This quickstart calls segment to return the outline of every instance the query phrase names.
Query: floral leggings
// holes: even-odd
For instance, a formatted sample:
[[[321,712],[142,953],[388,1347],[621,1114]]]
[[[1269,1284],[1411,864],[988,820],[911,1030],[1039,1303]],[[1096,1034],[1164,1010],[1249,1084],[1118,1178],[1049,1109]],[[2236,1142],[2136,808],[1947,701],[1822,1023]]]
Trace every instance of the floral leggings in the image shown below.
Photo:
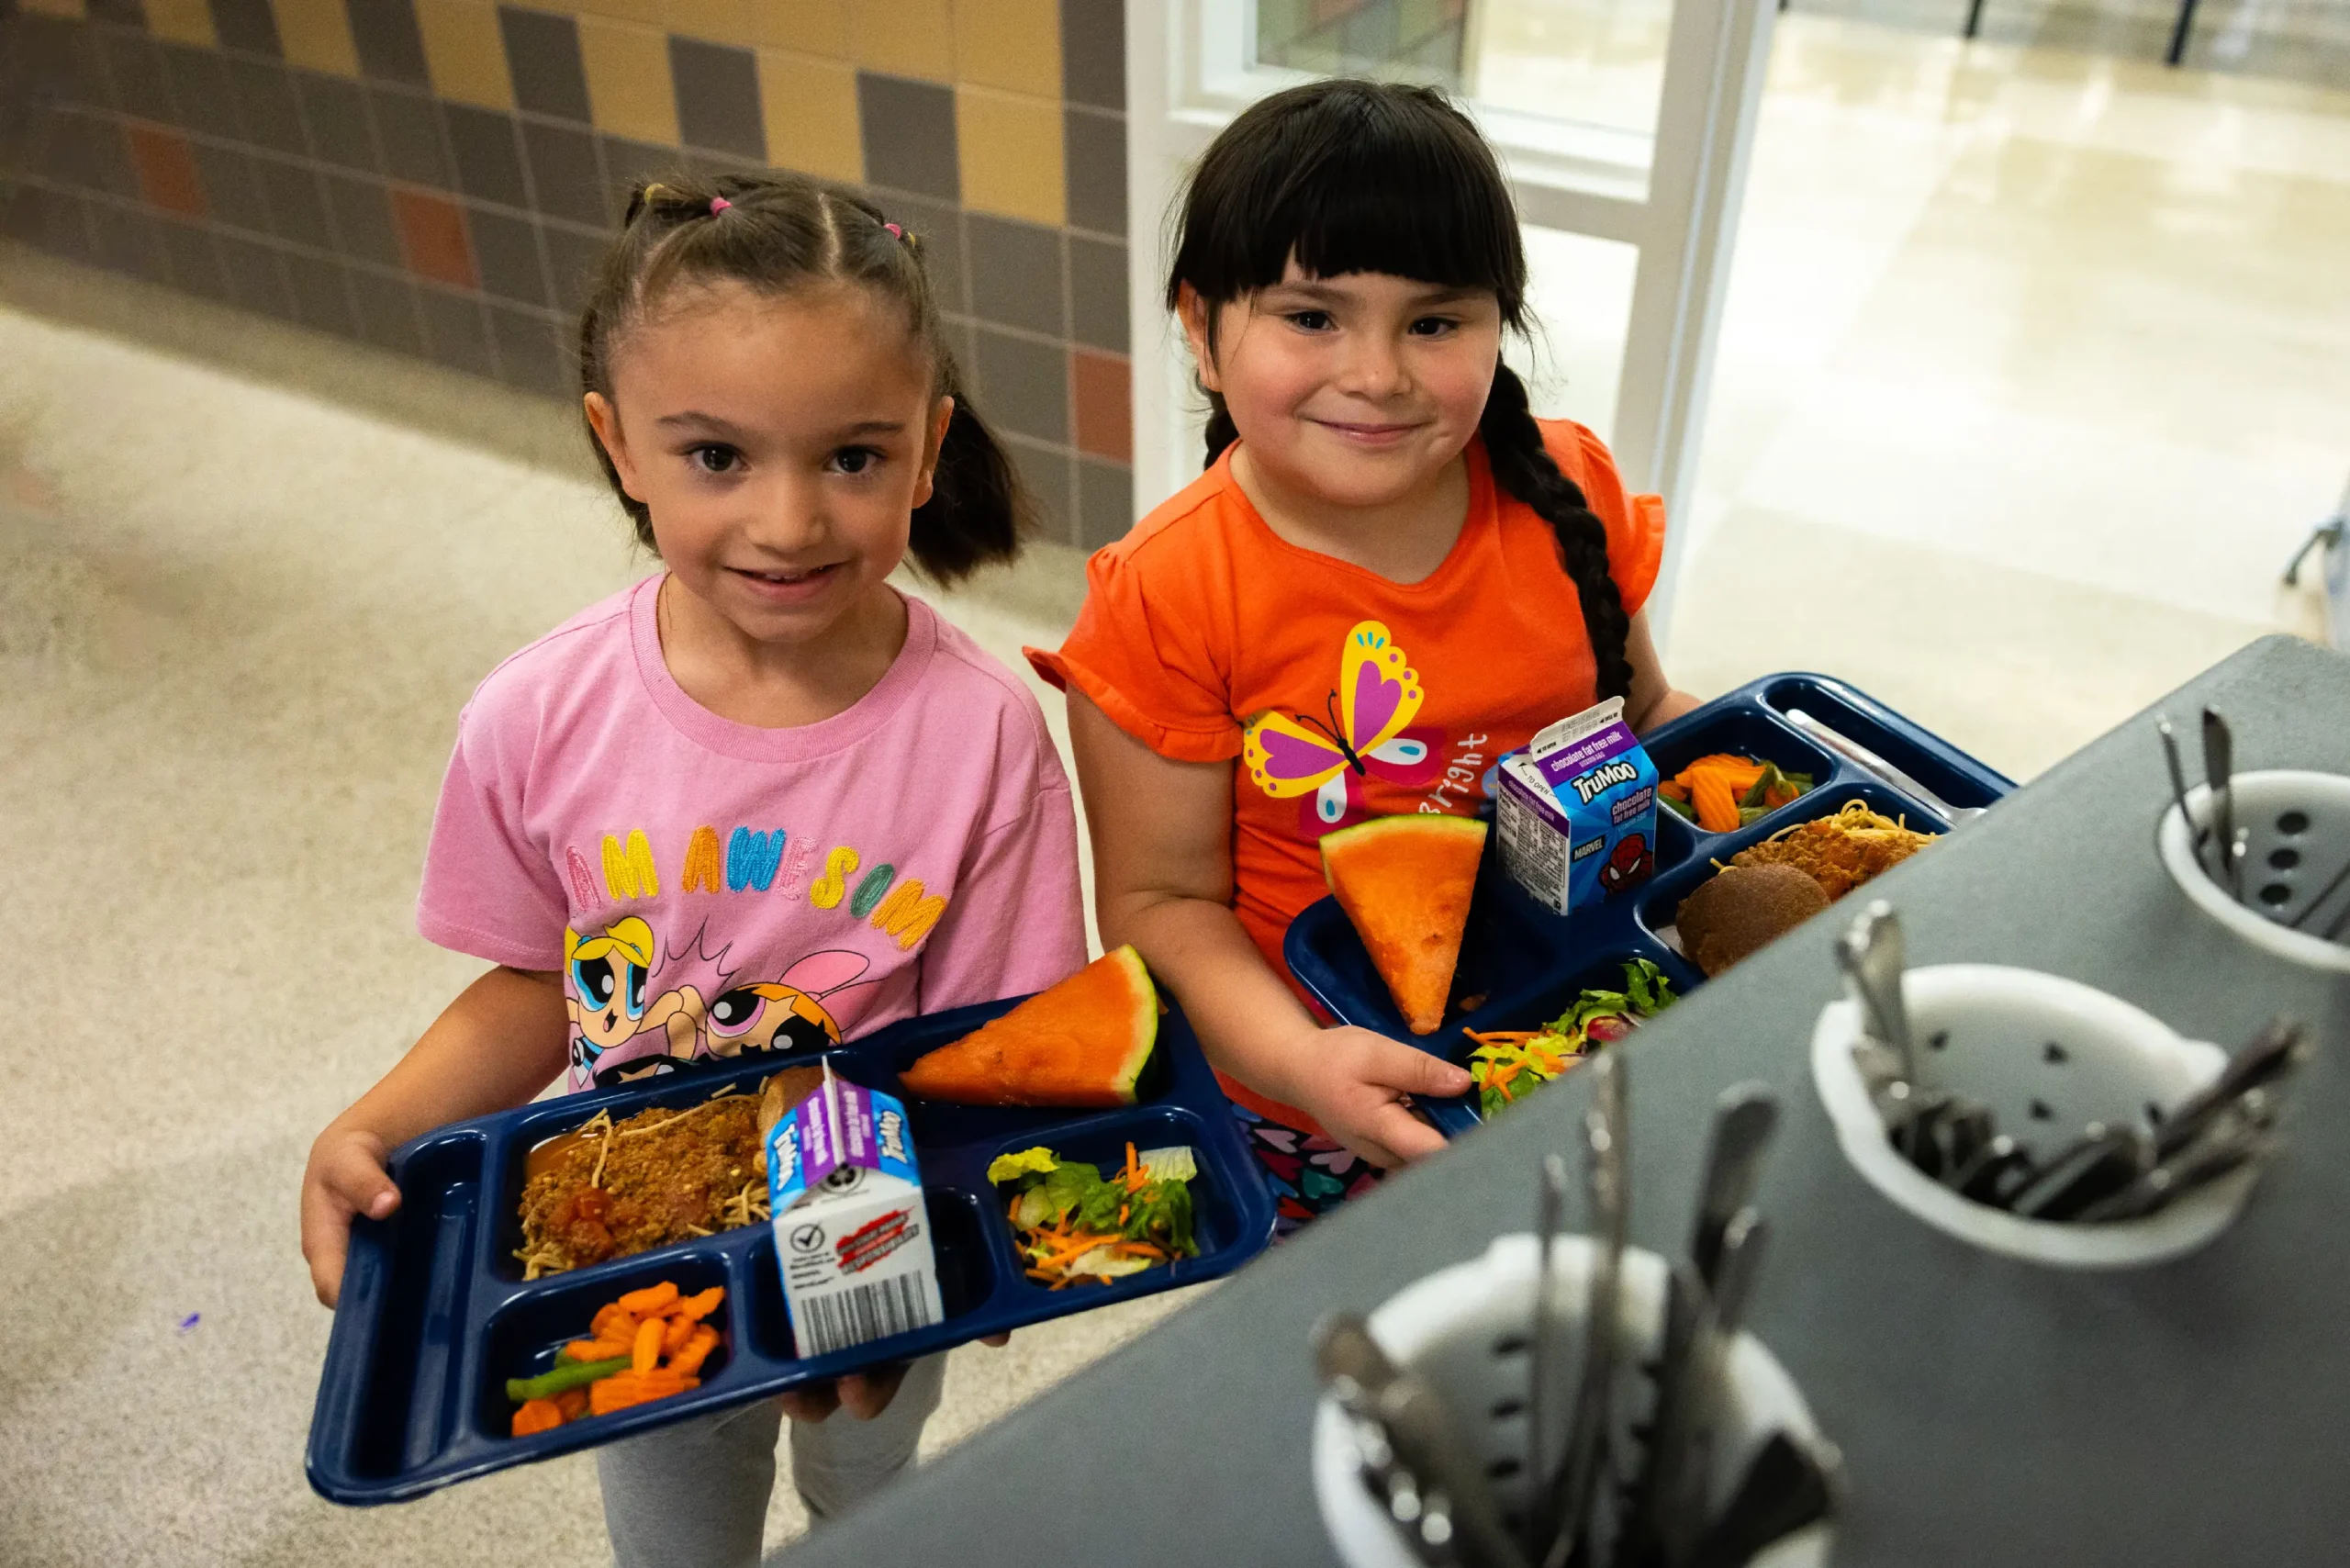
[[[1259,1160],[1278,1209],[1274,1240],[1285,1239],[1302,1226],[1373,1188],[1384,1173],[1325,1134],[1308,1133],[1269,1119],[1236,1103],[1231,1107],[1247,1130],[1249,1147]]]

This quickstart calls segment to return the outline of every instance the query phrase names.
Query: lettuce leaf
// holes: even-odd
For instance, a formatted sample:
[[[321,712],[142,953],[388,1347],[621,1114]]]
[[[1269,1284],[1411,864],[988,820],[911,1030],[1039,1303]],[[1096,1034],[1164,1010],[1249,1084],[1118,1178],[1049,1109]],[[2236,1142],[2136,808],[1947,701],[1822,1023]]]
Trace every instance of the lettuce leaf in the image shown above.
[[[991,1161],[987,1171],[987,1179],[991,1185],[999,1185],[1027,1174],[1047,1175],[1060,1163],[1050,1149],[1038,1146],[1022,1151],[1000,1156]]]

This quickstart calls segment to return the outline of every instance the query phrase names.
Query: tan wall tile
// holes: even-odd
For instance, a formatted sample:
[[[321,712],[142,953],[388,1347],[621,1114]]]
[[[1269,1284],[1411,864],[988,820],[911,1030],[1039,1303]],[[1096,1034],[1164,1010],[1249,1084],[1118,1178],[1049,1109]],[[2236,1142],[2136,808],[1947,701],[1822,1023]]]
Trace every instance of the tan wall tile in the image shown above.
[[[597,16],[617,20],[632,21],[653,27],[666,27],[667,0],[543,0],[542,8],[564,10],[579,16]]]
[[[416,10],[432,87],[442,96],[486,107],[510,110],[513,106],[511,82],[494,6],[487,0],[416,0]]]
[[[206,48],[218,47],[218,38],[207,0],[144,0],[144,8],[150,30],[158,37]]]
[[[955,64],[957,80],[1056,99],[1062,95],[1058,0],[955,0]]]
[[[52,16],[78,19],[84,17],[85,11],[83,0],[19,0],[19,6],[23,10]]]
[[[897,75],[949,83],[953,78],[952,0],[847,0],[852,51],[858,65]]]
[[[1066,222],[1066,195],[1061,108],[1058,102],[1011,95],[975,86],[957,87],[957,134],[962,197],[965,207],[1056,226]]]
[[[641,141],[677,147],[680,137],[666,36],[659,31],[595,17],[579,17],[577,27],[594,122],[600,130]]]
[[[707,40],[744,46],[756,42],[761,28],[755,14],[764,9],[789,9],[794,0],[666,0],[666,26],[672,32]]]
[[[845,61],[853,57],[848,0],[769,0],[753,6],[760,42],[772,47]]]
[[[769,163],[824,178],[855,183],[864,178],[855,71],[847,62],[762,49],[758,55],[760,91]]]
[[[358,75],[356,50],[342,0],[272,0],[285,57],[289,63],[314,70],[350,76]]]

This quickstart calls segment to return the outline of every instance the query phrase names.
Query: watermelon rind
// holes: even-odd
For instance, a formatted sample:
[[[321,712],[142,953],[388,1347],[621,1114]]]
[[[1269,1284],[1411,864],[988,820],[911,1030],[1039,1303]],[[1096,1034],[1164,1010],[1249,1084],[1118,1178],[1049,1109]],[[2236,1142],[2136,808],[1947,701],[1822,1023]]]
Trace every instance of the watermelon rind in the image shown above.
[[[1128,943],[1109,955],[1126,974],[1135,995],[1136,1029],[1133,1046],[1113,1079],[1125,1105],[1136,1103],[1138,1083],[1157,1048],[1160,1013],[1154,980],[1136,948]]]

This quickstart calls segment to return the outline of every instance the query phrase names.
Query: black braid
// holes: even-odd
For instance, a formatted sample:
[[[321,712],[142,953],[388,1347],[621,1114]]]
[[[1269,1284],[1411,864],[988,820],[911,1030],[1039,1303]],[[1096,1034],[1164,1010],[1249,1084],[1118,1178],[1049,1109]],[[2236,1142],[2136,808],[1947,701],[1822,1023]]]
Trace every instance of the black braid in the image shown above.
[[[1606,531],[1581,489],[1558,465],[1543,444],[1540,430],[1530,411],[1524,384],[1505,364],[1498,366],[1479,426],[1496,483],[1550,523],[1559,543],[1562,563],[1578,591],[1587,633],[1596,662],[1599,698],[1629,695],[1633,676],[1627,652],[1630,621],[1608,566]]]
[[[1211,412],[1204,431],[1205,451],[1203,469],[1213,466],[1226,448],[1237,442],[1239,433],[1221,394],[1211,392],[1207,394]]]

